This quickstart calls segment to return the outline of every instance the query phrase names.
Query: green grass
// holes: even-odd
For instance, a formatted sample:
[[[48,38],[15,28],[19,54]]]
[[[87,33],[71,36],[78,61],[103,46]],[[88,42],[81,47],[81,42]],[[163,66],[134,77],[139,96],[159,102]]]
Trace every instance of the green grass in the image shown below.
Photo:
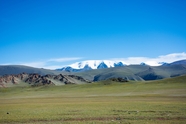
[[[177,78],[167,79],[157,81],[141,82],[136,82],[120,83],[108,81],[104,81],[91,84],[74,85],[56,86],[30,87],[25,87],[3,88],[0,89],[0,123],[29,123],[39,124],[52,123],[91,123],[89,124],[98,123],[135,123],[140,124],[149,123],[154,124],[161,123],[165,124],[178,123],[185,123],[186,119],[186,76],[178,77]]]

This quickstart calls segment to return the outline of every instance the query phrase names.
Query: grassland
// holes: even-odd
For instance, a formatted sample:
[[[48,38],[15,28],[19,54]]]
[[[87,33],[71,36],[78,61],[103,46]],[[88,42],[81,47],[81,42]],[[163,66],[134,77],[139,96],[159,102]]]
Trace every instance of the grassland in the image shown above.
[[[96,123],[127,123],[125,124],[133,123],[142,124],[147,123],[154,124],[161,123],[165,124],[184,123],[186,122],[186,76],[183,76],[174,78],[161,80],[157,81],[139,82],[133,82],[121,83],[109,81],[105,81],[89,84],[76,85],[54,86],[30,87],[24,87],[0,88],[0,123],[25,123],[29,124],[33,123],[38,124],[48,124],[53,123],[57,124],[64,123],[88,123],[92,124]]]

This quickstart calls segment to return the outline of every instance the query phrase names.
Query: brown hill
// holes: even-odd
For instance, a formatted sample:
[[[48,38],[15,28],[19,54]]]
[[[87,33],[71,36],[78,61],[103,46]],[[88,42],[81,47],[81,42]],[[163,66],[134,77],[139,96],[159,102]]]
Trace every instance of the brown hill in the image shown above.
[[[51,85],[59,85],[72,84],[76,84],[91,83],[87,80],[86,80],[79,76],[71,75],[61,75],[63,74],[55,75],[44,75],[44,76],[37,74],[31,74],[21,73],[23,74],[11,75],[5,75],[1,77],[0,78],[0,87],[5,87],[22,86],[34,86]]]

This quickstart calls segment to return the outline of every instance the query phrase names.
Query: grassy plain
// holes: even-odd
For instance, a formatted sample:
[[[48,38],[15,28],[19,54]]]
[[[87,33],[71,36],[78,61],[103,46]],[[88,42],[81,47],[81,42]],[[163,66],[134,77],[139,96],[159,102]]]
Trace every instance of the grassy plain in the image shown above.
[[[121,83],[109,81],[105,81],[89,84],[76,85],[54,86],[30,87],[23,87],[1,88],[0,91],[0,123],[9,123],[16,124],[14,123],[41,124],[48,124],[53,123],[57,124],[64,123],[73,124],[80,123],[88,123],[92,124],[96,123],[111,123],[115,124],[122,123],[127,124],[131,123],[144,124],[148,123],[151,124],[155,124],[160,123],[164,124],[185,123],[186,121],[186,76],[183,76],[174,78],[156,81],[140,82],[133,82]]]

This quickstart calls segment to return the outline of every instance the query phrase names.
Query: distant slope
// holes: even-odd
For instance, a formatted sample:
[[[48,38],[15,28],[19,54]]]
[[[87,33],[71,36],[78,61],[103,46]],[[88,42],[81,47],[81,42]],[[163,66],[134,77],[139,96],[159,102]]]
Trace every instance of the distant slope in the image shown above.
[[[119,77],[124,78],[131,80],[135,80],[138,81],[136,80],[142,81],[143,79],[137,75],[134,74],[142,71],[146,71],[144,70],[148,69],[148,66],[134,65],[129,65],[131,66],[116,67],[103,69],[89,70],[89,71],[73,73],[74,74],[80,76],[81,76],[86,79],[96,81],[104,80],[115,77],[115,78]]]
[[[4,65],[2,66],[1,64],[0,69],[0,76],[5,75],[15,74],[26,73],[36,73],[41,75],[52,74],[59,74],[63,72],[59,72],[57,71],[51,70],[40,68],[35,68],[27,66],[19,65]],[[63,73],[65,73],[64,71]]]
[[[186,75],[181,75],[183,76],[180,76],[169,78],[159,80],[149,81],[147,82],[152,83],[182,83],[186,84]]]
[[[122,67],[118,67],[103,69],[91,70],[83,72],[73,73],[76,75],[78,75],[90,80],[97,81],[104,80],[115,77],[119,77],[124,78],[130,80],[142,81],[143,80],[154,80],[161,79],[178,76],[186,74],[186,65],[178,64],[175,65],[161,66],[156,66],[138,65],[131,65]]]
[[[0,78],[0,87],[8,87],[25,86],[34,86],[51,85],[57,85],[74,84],[80,84],[89,83],[89,81],[84,79],[81,77],[73,75],[61,75],[63,74],[57,75],[50,75],[48,74],[43,76],[38,74],[31,74],[21,73],[23,74],[11,75],[5,75],[1,77]]]
[[[186,60],[178,60],[180,61],[176,61],[169,64],[170,65],[178,65],[183,64],[181,65],[186,65]]]

